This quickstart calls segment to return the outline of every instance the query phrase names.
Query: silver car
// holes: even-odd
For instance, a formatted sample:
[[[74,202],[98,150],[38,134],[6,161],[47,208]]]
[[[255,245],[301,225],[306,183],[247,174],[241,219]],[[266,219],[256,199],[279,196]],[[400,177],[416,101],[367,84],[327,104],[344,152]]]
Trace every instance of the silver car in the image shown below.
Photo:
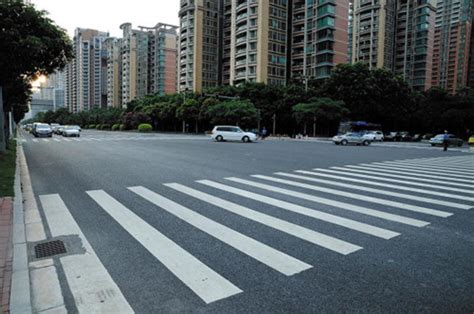
[[[351,144],[362,145],[366,146],[370,145],[371,141],[363,136],[362,134],[358,133],[348,133],[341,135],[337,135],[332,138],[332,141],[337,145],[344,145]]]

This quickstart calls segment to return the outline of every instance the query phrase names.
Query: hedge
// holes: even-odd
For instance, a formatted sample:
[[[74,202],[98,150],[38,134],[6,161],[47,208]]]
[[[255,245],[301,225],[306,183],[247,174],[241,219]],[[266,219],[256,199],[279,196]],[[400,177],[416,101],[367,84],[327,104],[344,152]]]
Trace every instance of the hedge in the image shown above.
[[[112,131],[116,131],[119,130],[120,126],[120,124],[114,124],[112,127]]]
[[[94,124],[90,124],[89,126],[88,124],[88,129],[95,129],[96,125]]]
[[[138,126],[138,131],[141,132],[149,132],[153,129],[152,128],[151,124],[145,123],[143,123]]]
[[[119,129],[121,131],[125,130],[125,125],[124,124],[120,124]]]
[[[103,130],[110,130],[111,126],[108,124],[102,124],[100,129]]]

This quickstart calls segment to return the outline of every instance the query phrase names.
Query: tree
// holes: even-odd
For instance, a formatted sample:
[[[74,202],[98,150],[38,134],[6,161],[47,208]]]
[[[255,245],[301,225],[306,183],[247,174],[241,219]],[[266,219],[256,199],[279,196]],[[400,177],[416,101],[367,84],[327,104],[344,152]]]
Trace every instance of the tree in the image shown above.
[[[317,98],[309,103],[301,103],[296,105],[292,107],[294,117],[298,123],[303,123],[304,127],[304,133],[307,134],[307,123],[313,122],[313,136],[317,135],[316,134],[316,121],[320,121],[325,124],[330,124],[337,121],[338,123],[341,118],[349,113],[349,112],[342,101],[335,101],[329,98]]]
[[[179,119],[183,121],[183,132],[185,131],[184,126],[186,122],[186,121],[193,120],[195,123],[195,132],[198,133],[198,123],[200,115],[200,104],[198,100],[194,99],[190,98],[192,99],[188,99],[183,103],[176,108],[176,117]]]
[[[231,101],[220,102],[213,104],[208,107],[207,114],[211,118],[211,123],[218,124],[235,124],[241,126],[248,126],[246,127],[253,126],[257,118],[257,110],[251,102],[247,100],[229,100]]]
[[[48,75],[65,66],[73,58],[73,52],[71,42],[65,31],[54,24],[52,20],[46,17],[47,12],[36,10],[33,6],[17,0],[2,0],[0,4],[0,28],[1,32],[0,47],[0,90],[5,86],[14,89],[20,88],[41,74]],[[8,101],[17,121],[21,120],[24,109],[18,108],[27,105],[27,100],[20,102]],[[0,153],[4,152],[5,133],[3,131],[0,137]],[[0,111],[0,131],[2,131],[4,114]],[[12,93],[6,88],[6,93]],[[17,84],[21,87],[12,87]]]

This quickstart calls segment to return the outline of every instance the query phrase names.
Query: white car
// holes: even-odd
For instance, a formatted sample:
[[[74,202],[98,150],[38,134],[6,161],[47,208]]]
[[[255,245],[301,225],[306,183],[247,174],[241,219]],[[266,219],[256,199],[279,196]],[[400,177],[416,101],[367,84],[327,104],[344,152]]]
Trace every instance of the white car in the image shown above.
[[[211,134],[211,138],[219,142],[222,141],[236,141],[251,142],[257,140],[257,134],[250,132],[245,132],[237,126],[215,126]]]
[[[372,141],[382,141],[384,140],[384,136],[382,132],[383,131],[368,131],[367,133],[363,135],[363,137]]]
[[[62,130],[62,135],[66,137],[80,137],[80,133],[79,129],[75,126],[65,126]]]

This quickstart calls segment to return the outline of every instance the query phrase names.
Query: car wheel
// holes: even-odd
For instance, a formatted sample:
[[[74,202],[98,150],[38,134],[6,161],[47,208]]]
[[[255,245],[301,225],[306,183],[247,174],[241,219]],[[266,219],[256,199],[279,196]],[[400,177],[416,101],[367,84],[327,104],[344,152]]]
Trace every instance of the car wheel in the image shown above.
[[[340,144],[345,146],[346,144],[347,146],[348,142],[347,140],[342,140],[340,143]]]
[[[246,143],[250,142],[250,140],[248,136],[244,136],[242,139],[243,142]]]
[[[361,143],[365,146],[368,146],[370,143],[370,141],[366,140],[365,140]]]
[[[340,143],[339,142],[335,142],[336,145],[340,145]]]
[[[430,145],[434,147],[435,145],[436,144],[432,144]]]
[[[216,137],[216,141],[220,142],[223,141],[223,137],[220,135]]]
[[[463,143],[458,143],[458,147],[462,147]]]

